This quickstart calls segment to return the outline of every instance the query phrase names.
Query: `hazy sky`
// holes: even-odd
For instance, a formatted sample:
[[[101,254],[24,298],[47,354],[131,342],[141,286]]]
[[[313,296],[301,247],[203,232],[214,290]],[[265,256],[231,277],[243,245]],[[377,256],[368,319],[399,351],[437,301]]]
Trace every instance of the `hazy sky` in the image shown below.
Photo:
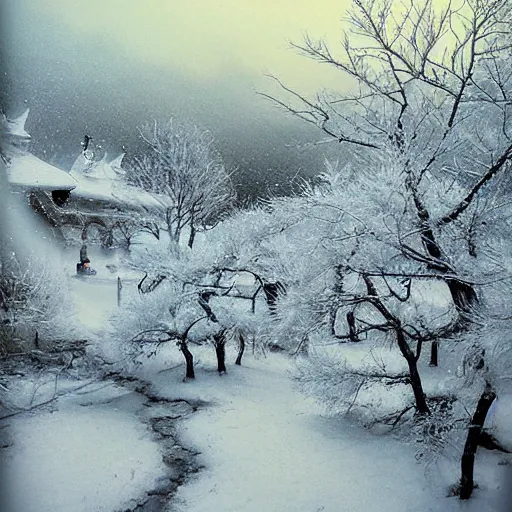
[[[300,41],[305,32],[337,42],[347,1],[321,0],[314,2],[302,0],[69,0],[2,0],[2,69],[4,73],[0,99],[10,113],[18,113],[27,105],[31,110],[28,126],[34,140],[34,150],[64,167],[69,166],[85,132],[102,141],[112,156],[124,146],[135,148],[136,126],[149,119],[175,116],[197,122],[214,132],[220,150],[228,163],[240,167],[237,180],[260,191],[268,184],[282,183],[301,168],[301,174],[310,175],[321,172],[322,148],[297,148],[297,142],[320,140],[322,134],[291,118],[257,95],[255,91],[276,92],[266,73],[274,73],[301,92],[311,93],[322,87],[345,88],[344,77],[329,68],[310,61],[290,49],[289,41]]]

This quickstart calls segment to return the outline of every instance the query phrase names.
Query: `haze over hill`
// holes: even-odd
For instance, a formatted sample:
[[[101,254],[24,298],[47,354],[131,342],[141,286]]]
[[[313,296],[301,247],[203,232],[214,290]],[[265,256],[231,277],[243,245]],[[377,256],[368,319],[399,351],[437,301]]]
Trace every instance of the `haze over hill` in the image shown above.
[[[284,114],[255,92],[259,91],[276,92],[265,72],[277,73],[297,89],[310,93],[323,86],[344,87],[342,77],[331,70],[304,59],[289,49],[289,40],[299,41],[306,29],[321,36],[327,33],[337,36],[344,7],[330,0],[323,0],[314,10],[289,2],[260,2],[257,7],[239,2],[155,2],[141,9],[136,2],[68,2],[35,3],[28,0],[5,0],[2,9],[2,83],[0,89],[0,102],[14,116],[27,107],[32,108],[27,130],[33,135],[33,152],[56,164],[69,169],[78,151],[84,134],[90,134],[114,156],[126,147],[129,152],[137,149],[137,125],[153,118],[177,117],[199,123],[215,134],[220,152],[230,167],[237,167],[236,184],[243,195],[255,196],[269,192],[286,193],[292,176],[313,176],[321,172],[325,153],[332,145],[303,147],[304,143],[322,139],[320,132]]]

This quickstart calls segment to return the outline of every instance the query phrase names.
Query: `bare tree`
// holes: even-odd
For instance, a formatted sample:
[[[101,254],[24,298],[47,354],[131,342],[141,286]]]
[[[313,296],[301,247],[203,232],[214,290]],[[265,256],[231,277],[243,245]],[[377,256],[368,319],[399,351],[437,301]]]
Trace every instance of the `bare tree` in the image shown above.
[[[208,317],[199,317],[190,323],[183,331],[179,331],[163,328],[155,328],[147,329],[136,334],[130,341],[140,345],[145,344],[153,345],[157,348],[161,345],[170,342],[175,342],[177,347],[182,353],[184,357],[186,365],[186,371],[184,380],[191,379],[195,379],[194,362],[193,355],[189,348],[189,336],[190,332],[195,325]]]
[[[394,151],[400,162],[405,191],[411,202],[422,247],[415,248],[411,236],[400,241],[403,256],[450,277],[446,281],[461,315],[468,315],[477,298],[476,288],[460,278],[451,261],[446,247],[441,243],[442,233],[474,211],[475,202],[486,186],[507,168],[512,157],[511,110],[512,76],[509,56],[511,45],[506,36],[510,29],[510,2],[506,0],[470,0],[438,7],[430,0],[419,5],[411,0],[399,4],[391,0],[354,0],[347,19],[350,28],[344,33],[341,51],[338,55],[325,41],[306,37],[303,43],[294,45],[299,52],[321,63],[332,66],[351,78],[356,85],[347,93],[322,92],[314,99],[308,99],[273,77],[290,98],[286,101],[265,95],[287,111],[318,127],[332,139],[351,146],[356,157],[370,160],[385,152]],[[427,188],[434,180],[451,179],[460,185],[443,194],[434,205],[427,196]],[[467,228],[467,237],[471,238],[471,229]],[[471,242],[466,245],[471,253]]]
[[[235,196],[230,176],[214,146],[214,139],[209,132],[179,124],[174,119],[167,122],[147,124],[140,128],[140,134],[147,147],[148,151],[134,160],[126,175],[129,183],[143,189],[152,194],[160,206],[158,209],[171,239],[175,244],[179,243],[186,228],[188,232],[188,246],[192,248],[197,232],[213,227],[233,203]]]

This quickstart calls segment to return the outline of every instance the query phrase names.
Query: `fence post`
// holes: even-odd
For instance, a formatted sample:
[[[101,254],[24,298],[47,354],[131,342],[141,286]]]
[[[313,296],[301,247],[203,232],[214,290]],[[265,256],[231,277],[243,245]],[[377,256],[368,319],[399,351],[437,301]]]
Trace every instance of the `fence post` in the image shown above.
[[[117,302],[118,308],[121,304],[121,296],[122,284],[121,279],[118,275],[117,280]]]

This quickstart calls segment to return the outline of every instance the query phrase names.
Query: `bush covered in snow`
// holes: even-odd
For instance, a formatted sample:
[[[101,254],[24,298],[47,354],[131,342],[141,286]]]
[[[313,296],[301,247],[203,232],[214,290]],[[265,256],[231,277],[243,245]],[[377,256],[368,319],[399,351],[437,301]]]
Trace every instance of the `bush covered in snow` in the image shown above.
[[[47,262],[42,261],[34,255],[23,258],[18,258],[14,252],[0,260],[0,353],[23,351],[32,348],[48,348],[57,343],[77,335],[76,324],[65,305],[69,302],[70,297],[68,287],[67,277],[53,267]]]

